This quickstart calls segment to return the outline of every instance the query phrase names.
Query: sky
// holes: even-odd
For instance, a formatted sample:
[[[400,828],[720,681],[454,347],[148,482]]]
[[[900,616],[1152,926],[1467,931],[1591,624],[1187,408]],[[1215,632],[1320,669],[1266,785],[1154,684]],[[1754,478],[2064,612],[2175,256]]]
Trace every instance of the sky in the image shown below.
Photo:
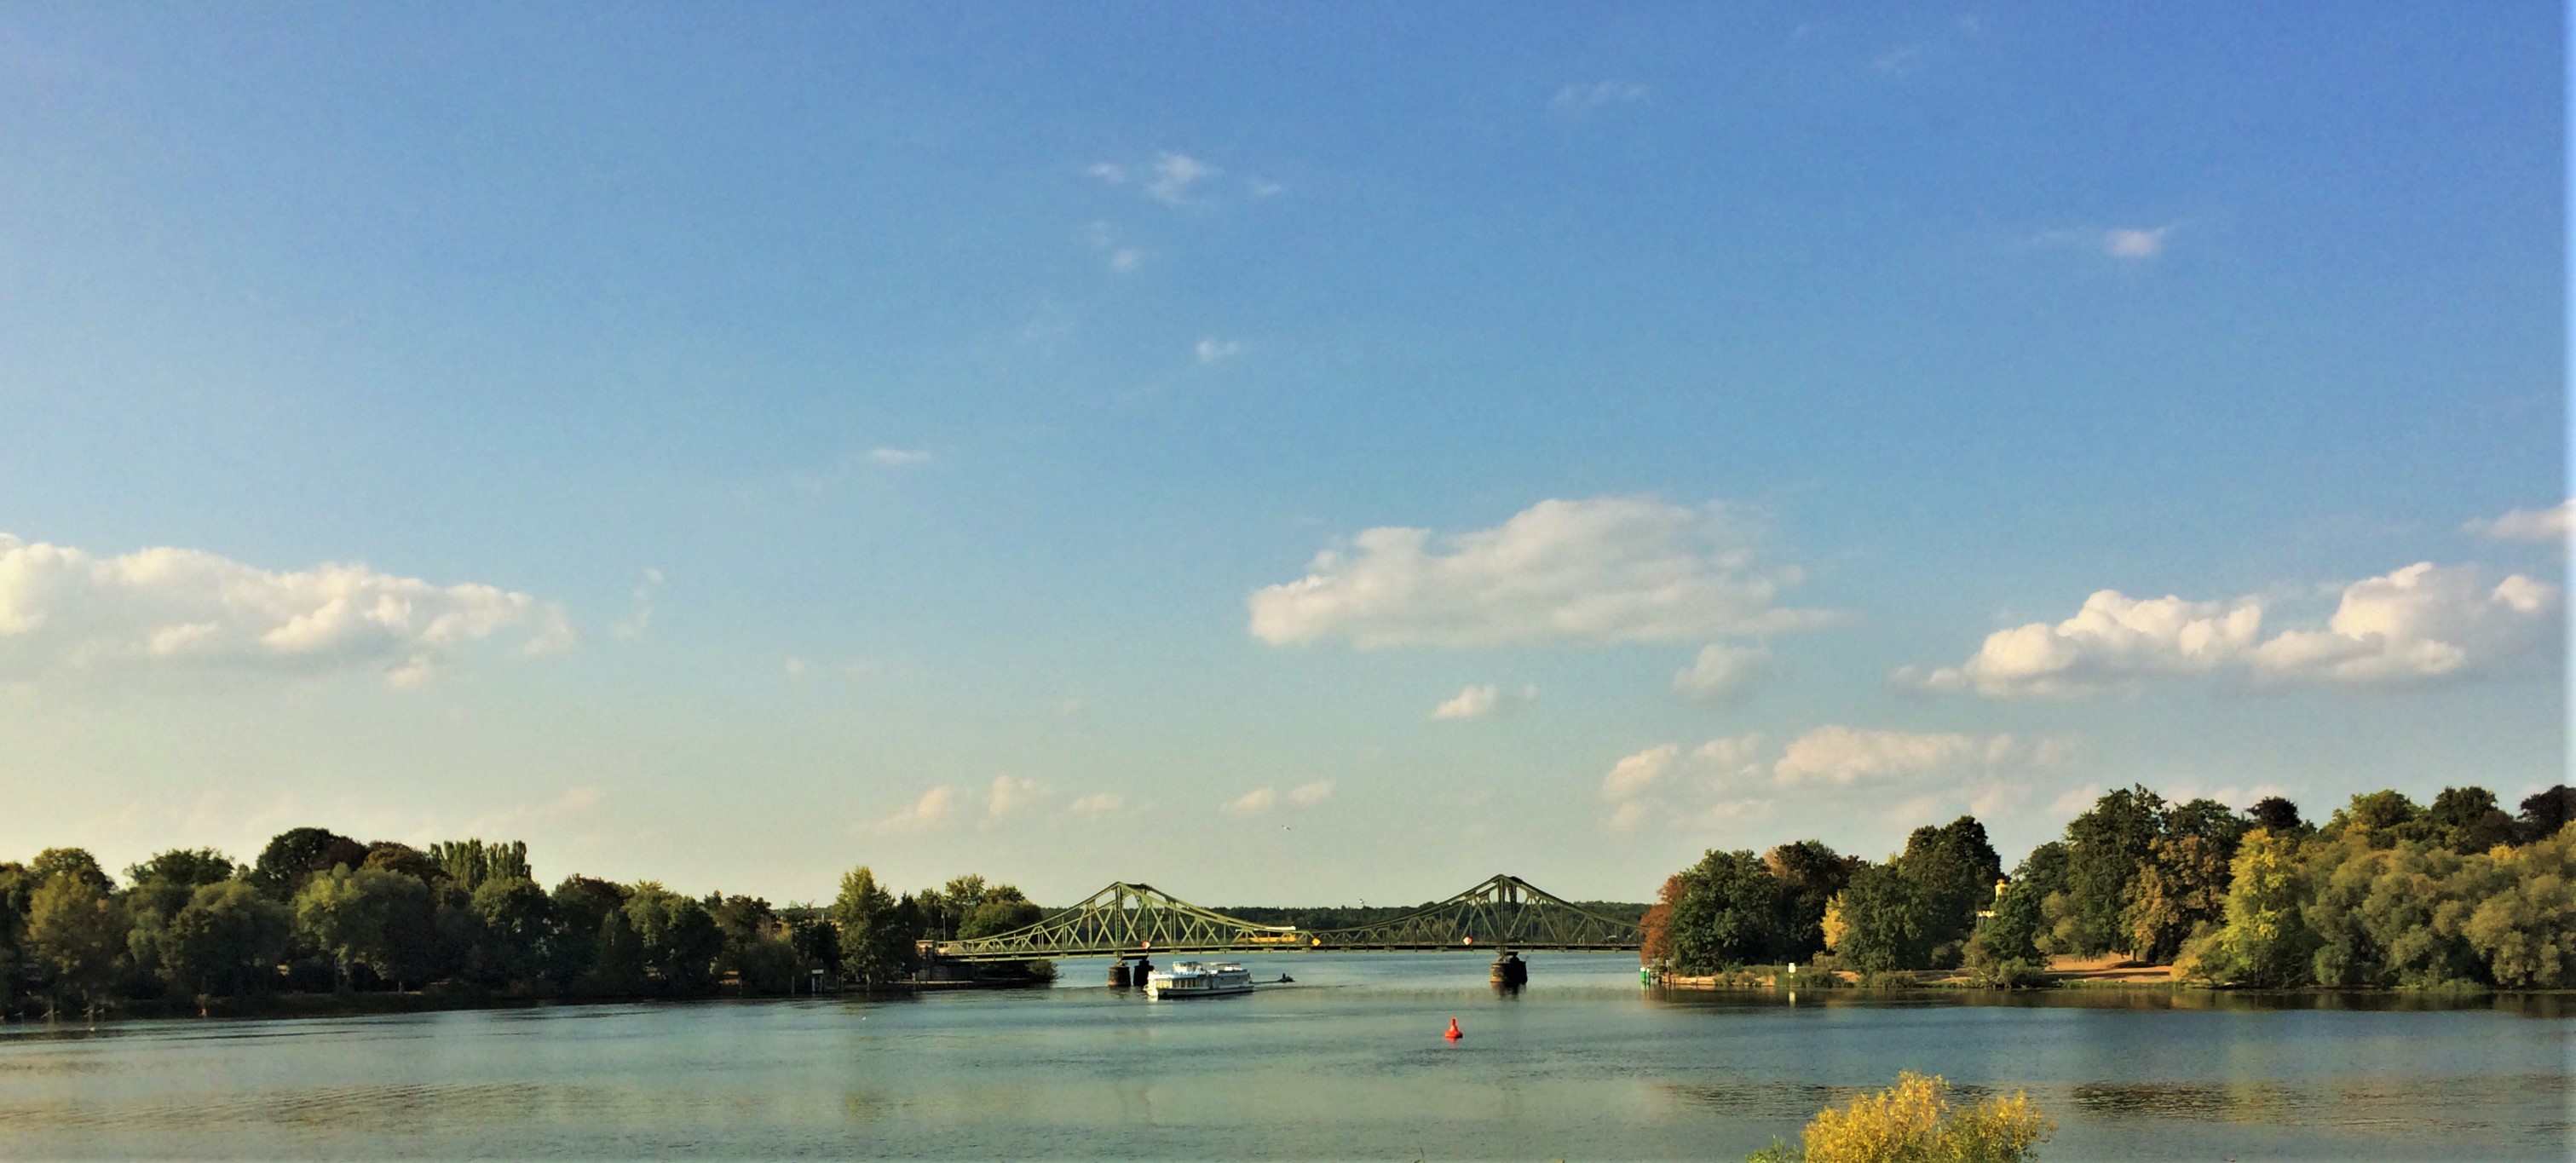
[[[2303,8],[1699,5],[1223,9],[1194,6],[25,6],[0,9],[0,789],[0,859],[79,844],[114,869],[181,845],[252,857],[272,833],[317,824],[368,840],[525,839],[536,870],[818,901],[856,864],[903,888],[977,872],[1061,905],[1122,879],[1215,905],[1421,902],[1509,871],[1568,898],[1640,900],[1701,853],[1809,838],[1879,860],[1917,826],[1975,813],[2010,863],[2113,786],[2247,803],[2279,793],[2319,818],[2356,792],[2482,784],[2512,802],[2567,777],[2567,30],[2549,6]]]

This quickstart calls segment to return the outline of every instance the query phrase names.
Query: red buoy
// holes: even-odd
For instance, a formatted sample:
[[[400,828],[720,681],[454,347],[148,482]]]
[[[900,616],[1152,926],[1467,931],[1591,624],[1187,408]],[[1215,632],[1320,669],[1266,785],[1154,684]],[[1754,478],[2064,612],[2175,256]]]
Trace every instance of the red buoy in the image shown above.
[[[1455,1041],[1459,1040],[1464,1036],[1457,1023],[1457,1018],[1450,1018],[1449,1025],[1443,1036],[1446,1040]]]

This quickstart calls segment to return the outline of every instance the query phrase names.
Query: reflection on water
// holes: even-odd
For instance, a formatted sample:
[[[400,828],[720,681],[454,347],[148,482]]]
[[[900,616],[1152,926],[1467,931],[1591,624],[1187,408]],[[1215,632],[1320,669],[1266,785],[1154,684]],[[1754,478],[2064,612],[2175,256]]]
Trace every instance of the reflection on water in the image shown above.
[[[2566,1158],[2569,1148],[2567,1031],[2559,1000],[2093,992],[2009,995],[1763,995],[1641,992],[1626,956],[1537,955],[1525,990],[1494,990],[1481,957],[1311,954],[1253,967],[1261,977],[1292,970],[1298,982],[1219,1002],[1157,1003],[1099,986],[895,999],[563,1007],[356,1019],[125,1023],[83,1031],[12,1027],[0,1033],[0,1156],[83,1157],[1224,1157],[1738,1157],[1908,1068],[1945,1075],[1969,1098],[2024,1089],[2064,1126],[2051,1155],[2066,1158]],[[1438,1036],[1453,1016],[1467,1036],[1453,1045]],[[1104,977],[1075,962],[1066,982]]]

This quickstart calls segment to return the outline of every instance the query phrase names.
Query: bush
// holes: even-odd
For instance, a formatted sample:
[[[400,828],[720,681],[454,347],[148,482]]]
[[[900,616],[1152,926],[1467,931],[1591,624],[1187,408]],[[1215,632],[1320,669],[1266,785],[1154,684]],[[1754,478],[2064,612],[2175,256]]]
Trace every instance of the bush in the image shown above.
[[[2054,1134],[2055,1126],[2020,1092],[1955,1109],[1949,1101],[1949,1087],[1943,1078],[1905,1071],[1890,1089],[1862,1096],[1846,1108],[1823,1110],[1803,1130],[1798,1148],[1779,1141],[1750,1157],[1753,1163],[1932,1163],[2020,1163],[2037,1158],[2036,1147]]]
[[[1971,983],[1980,987],[2000,989],[2031,989],[2048,987],[2053,983],[2042,968],[2030,962],[2018,959],[2006,959],[1974,966],[1969,976]]]

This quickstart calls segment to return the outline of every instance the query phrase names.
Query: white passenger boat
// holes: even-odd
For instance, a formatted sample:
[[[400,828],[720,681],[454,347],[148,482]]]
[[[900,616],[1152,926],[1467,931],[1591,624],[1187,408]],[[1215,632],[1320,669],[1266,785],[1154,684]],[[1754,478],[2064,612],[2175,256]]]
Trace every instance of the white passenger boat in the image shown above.
[[[1252,992],[1253,984],[1249,972],[1238,963],[1181,961],[1147,974],[1146,991],[1151,998],[1170,998],[1226,995]]]

